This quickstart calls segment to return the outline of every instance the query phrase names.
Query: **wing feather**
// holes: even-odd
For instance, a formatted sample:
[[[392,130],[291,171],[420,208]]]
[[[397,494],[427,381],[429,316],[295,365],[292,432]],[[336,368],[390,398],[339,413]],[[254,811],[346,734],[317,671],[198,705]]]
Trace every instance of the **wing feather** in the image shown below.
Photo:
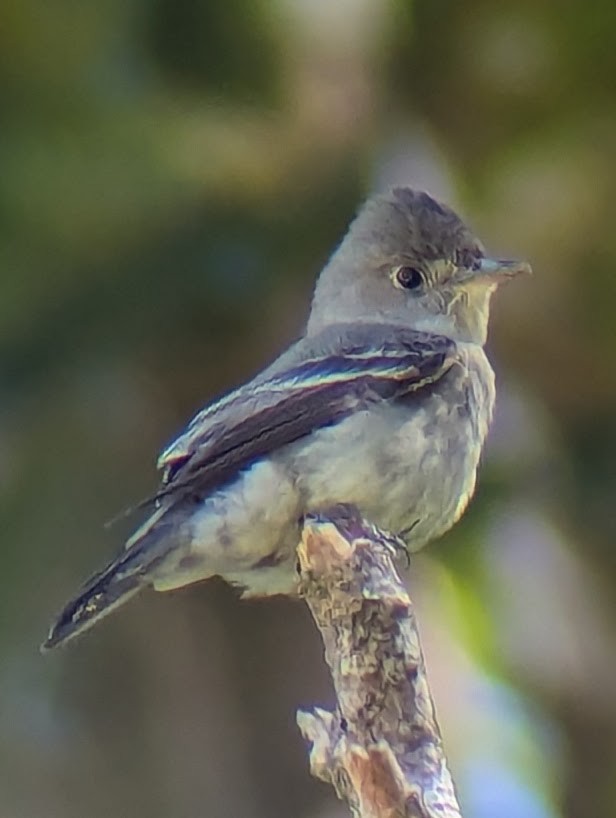
[[[423,388],[439,379],[455,361],[456,349],[454,342],[444,337],[401,328],[388,328],[378,324],[378,329],[359,338],[348,337],[335,352],[314,355],[236,390],[198,413],[181,436],[165,450],[159,459],[159,467],[164,469],[163,484],[153,500],[178,494],[190,494],[198,498],[231,479],[241,470],[273,450],[297,440],[319,427],[330,425],[372,402],[393,399]]]

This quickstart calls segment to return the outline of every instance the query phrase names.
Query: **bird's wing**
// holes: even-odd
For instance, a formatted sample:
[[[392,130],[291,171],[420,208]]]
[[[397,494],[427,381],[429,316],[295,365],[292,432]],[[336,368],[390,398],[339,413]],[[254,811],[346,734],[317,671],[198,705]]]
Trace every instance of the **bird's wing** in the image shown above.
[[[444,337],[386,325],[365,325],[360,332],[349,332],[339,338],[335,349],[311,354],[306,350],[285,367],[268,371],[265,378],[255,380],[210,405],[197,414],[185,430],[160,456],[157,466],[164,470],[161,488],[152,500],[180,495],[200,497],[228,480],[259,458],[310,433],[317,428],[332,424],[371,402],[392,399],[421,389],[437,380],[449,369],[457,356],[454,342]]]

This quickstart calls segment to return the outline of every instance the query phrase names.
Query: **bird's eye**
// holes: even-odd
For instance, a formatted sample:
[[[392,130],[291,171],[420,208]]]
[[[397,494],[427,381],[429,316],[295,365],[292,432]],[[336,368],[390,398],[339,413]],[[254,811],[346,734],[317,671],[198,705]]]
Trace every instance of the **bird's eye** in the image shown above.
[[[399,266],[394,273],[394,279],[397,286],[409,290],[414,290],[421,286],[423,282],[423,276],[420,270],[414,267],[408,266]]]

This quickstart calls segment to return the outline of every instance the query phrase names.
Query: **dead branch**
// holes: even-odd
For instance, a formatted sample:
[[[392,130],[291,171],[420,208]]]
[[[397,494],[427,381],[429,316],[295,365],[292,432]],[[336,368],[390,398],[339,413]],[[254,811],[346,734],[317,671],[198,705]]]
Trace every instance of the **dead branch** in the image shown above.
[[[341,505],[325,514],[313,515],[305,521],[298,552],[302,592],[321,634],[337,697],[337,709],[332,713],[317,708],[311,712],[299,711],[296,719],[303,735],[312,744],[310,759],[312,774],[332,784],[339,797],[347,801],[355,818],[462,818],[448,769],[429,687],[412,604],[395,568],[393,557],[403,544],[362,519],[355,509]]]

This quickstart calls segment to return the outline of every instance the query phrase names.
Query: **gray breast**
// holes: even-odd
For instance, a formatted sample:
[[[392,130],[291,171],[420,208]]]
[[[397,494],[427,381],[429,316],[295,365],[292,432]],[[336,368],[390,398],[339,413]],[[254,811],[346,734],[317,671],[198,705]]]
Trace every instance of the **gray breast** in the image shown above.
[[[481,347],[461,344],[459,362],[435,385],[403,400],[371,407],[350,417],[333,427],[322,429],[293,451],[292,466],[305,509],[323,507],[336,502],[353,502],[374,522],[395,533],[402,532],[412,550],[416,550],[448,529],[461,515],[474,490],[477,466],[491,415],[494,398],[494,382],[492,370]]]
[[[495,395],[493,371],[481,346],[460,344],[460,361],[434,386],[424,409],[423,443],[419,447],[422,457],[418,465],[418,477],[422,488],[417,500],[416,511],[418,522],[409,533],[409,548],[415,550],[441,535],[457,521],[464,511],[475,490],[478,465],[492,415]]]

